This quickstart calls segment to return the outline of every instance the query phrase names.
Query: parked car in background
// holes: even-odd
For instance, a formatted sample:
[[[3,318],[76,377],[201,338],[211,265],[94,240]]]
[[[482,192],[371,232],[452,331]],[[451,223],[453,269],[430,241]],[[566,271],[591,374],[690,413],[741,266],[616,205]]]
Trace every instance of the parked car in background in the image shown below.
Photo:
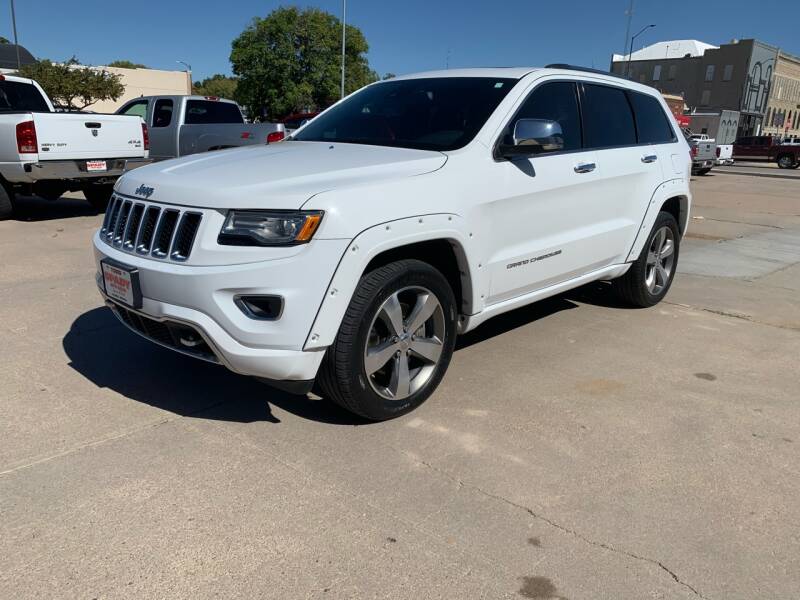
[[[281,120],[280,122],[284,124],[287,136],[304,125],[319,114],[319,112],[307,112],[303,113],[295,113],[288,116]]]
[[[38,84],[31,79],[0,75],[0,219],[9,218],[13,213],[15,193],[39,195],[47,199],[56,199],[67,191],[81,190],[89,202],[99,210],[103,209],[110,196],[114,181],[124,172],[149,162],[147,129],[140,118],[84,113],[55,112],[52,103]]]
[[[689,143],[692,162],[692,174],[700,175],[704,175],[711,171],[716,162],[718,154],[715,140],[711,139],[705,134],[693,134],[689,131],[685,132]]]
[[[251,145],[261,145],[281,141],[285,136],[285,126],[280,123],[246,123],[240,107],[233,101],[210,96],[178,96],[161,95],[139,97],[124,104],[116,113],[122,115],[135,115],[141,117],[150,129],[151,156],[155,161],[209,151]]]
[[[152,165],[122,177],[101,229],[94,235],[98,290],[125,326],[163,346],[264,380],[294,393],[307,393],[316,382],[321,395],[366,418],[380,421],[407,413],[425,401],[444,378],[458,335],[497,315],[595,280],[610,280],[622,299],[632,306],[653,306],[665,297],[672,282],[690,213],[689,148],[656,89],[595,70],[556,65],[549,68],[497,68],[450,70],[394,78],[369,85],[325,111],[280,145],[244,148]]]
[[[781,169],[798,168],[800,164],[800,146],[792,144],[782,144],[779,139],[771,136],[746,136],[735,141],[733,155],[736,160],[776,162]]]
[[[706,139],[714,140],[716,144],[716,165],[734,165],[733,152],[733,145],[736,139],[740,116],[739,111],[727,110],[721,110],[712,112],[694,112],[688,115],[690,122],[690,128],[694,135],[707,135]]]

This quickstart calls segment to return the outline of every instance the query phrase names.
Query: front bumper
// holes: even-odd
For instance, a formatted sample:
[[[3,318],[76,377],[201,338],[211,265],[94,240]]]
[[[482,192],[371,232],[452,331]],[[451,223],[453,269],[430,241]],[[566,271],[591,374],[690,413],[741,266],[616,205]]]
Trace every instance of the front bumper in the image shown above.
[[[107,169],[103,171],[87,171],[87,160],[58,160],[31,162],[21,164],[21,173],[19,173],[19,181],[33,182],[48,180],[83,179],[110,178],[117,178],[126,172],[151,163],[153,159],[145,158],[112,158],[108,159],[97,159],[106,161]]]
[[[155,342],[181,352],[223,364],[234,372],[269,380],[279,387],[300,391],[315,377],[325,350],[304,351],[303,347],[332,275],[347,245],[347,240],[315,240],[289,257],[235,265],[193,266],[137,256],[109,246],[96,234],[93,241],[98,272],[97,283],[100,293],[125,325]],[[105,258],[137,268],[142,295],[142,308],[135,310],[116,304],[104,293],[100,263]],[[251,319],[233,301],[239,294],[269,294],[283,296],[285,308],[279,319],[268,321]],[[165,325],[185,326],[196,331],[210,351],[211,357],[199,355],[192,350],[198,346],[181,347],[180,336],[164,339],[134,322],[137,316]],[[135,314],[131,323],[123,317],[122,311]]]

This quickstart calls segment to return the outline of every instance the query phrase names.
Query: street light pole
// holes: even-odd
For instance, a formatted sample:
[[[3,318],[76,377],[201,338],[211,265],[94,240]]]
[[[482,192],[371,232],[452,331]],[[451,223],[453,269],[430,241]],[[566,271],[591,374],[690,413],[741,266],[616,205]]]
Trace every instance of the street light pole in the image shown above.
[[[18,41],[16,24],[15,13],[15,5],[14,0],[10,0],[12,21],[14,39],[14,43],[16,48],[16,52],[17,66],[18,70],[21,68],[20,53]]]
[[[630,72],[630,66],[631,58],[633,50],[633,44],[635,39],[645,31],[656,26],[655,24],[650,24],[641,29],[641,30],[631,37],[629,52],[625,72],[625,77],[629,76]]]
[[[178,60],[177,59],[176,63],[184,65],[186,68],[187,75],[189,82],[189,92],[191,95],[192,91],[193,85],[191,73],[192,69],[191,65],[184,61]]]
[[[342,46],[341,69],[341,98],[344,98],[345,94],[345,63],[346,25],[346,0],[343,0],[342,21]]]

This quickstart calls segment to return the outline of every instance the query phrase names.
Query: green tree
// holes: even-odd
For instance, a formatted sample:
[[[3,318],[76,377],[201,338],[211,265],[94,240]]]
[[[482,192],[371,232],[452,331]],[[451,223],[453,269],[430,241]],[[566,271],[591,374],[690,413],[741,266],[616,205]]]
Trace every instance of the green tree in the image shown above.
[[[277,8],[265,18],[254,18],[252,22],[232,43],[231,61],[234,73],[239,79],[235,98],[254,114],[265,108],[269,118],[278,118],[290,113],[307,109],[323,109],[340,98],[341,40],[341,21],[332,14],[313,8],[303,10],[293,7]],[[345,54],[346,75],[345,86],[346,94],[378,79],[377,75],[369,66],[367,58],[368,44],[362,32],[352,25],[347,25]]]
[[[135,63],[129,60],[117,60],[110,62],[107,66],[111,67],[133,69],[145,69],[150,68],[145,65],[140,63]]]
[[[74,109],[82,110],[101,100],[117,100],[123,93],[125,89],[120,76],[97,69],[81,65],[75,56],[64,63],[55,63],[45,59],[29,65],[24,65],[19,71],[19,75],[36,80],[56,105]]]
[[[238,82],[236,78],[227,76],[220,74],[216,74],[201,81],[197,81],[193,83],[193,93],[197,95],[210,96],[215,96],[232,100],[235,96]]]
[[[9,44],[12,42],[6,38],[2,36],[0,36],[0,44]]]

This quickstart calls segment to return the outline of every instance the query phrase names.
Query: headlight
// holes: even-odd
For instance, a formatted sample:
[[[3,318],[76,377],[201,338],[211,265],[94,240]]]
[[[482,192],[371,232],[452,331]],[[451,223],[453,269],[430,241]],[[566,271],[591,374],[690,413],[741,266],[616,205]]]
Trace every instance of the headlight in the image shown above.
[[[268,246],[281,245],[295,245],[309,242],[320,224],[323,215],[322,211],[286,211],[264,210],[232,210],[228,212],[217,242],[222,245]]]

